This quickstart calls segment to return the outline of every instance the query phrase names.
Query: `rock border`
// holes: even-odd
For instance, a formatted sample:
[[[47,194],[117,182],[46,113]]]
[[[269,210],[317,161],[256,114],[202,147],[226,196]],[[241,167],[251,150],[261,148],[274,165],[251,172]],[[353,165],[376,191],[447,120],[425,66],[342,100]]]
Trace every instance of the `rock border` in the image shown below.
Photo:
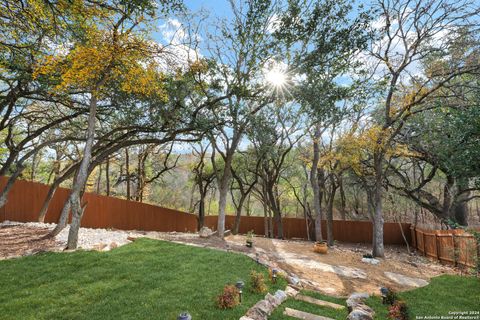
[[[346,301],[349,314],[347,317],[347,320],[373,320],[375,313],[373,309],[366,305],[365,300],[371,296],[367,293],[352,293]]]
[[[265,298],[259,301],[252,307],[248,310],[246,314],[238,320],[268,320],[268,318],[274,310],[290,297],[296,296],[299,292],[298,290],[288,284],[285,290],[277,290],[274,295],[268,292],[265,296]]]

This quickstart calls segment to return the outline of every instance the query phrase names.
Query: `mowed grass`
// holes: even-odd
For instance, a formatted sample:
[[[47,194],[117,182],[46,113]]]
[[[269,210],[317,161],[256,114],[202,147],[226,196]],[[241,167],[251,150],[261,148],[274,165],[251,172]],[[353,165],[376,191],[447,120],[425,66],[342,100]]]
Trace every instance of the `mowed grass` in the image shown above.
[[[251,269],[264,273],[271,292],[285,288],[286,283],[282,278],[273,286],[268,280],[268,270],[244,255],[148,239],[138,239],[137,241],[109,252],[82,251],[70,253],[47,253],[23,258],[0,261],[0,319],[176,319],[180,312],[188,311],[194,319],[238,319],[254,304],[265,295],[250,292],[247,287]],[[215,298],[227,283],[234,283],[239,279],[244,280],[247,284],[242,305],[230,310],[220,310],[215,305]]]
[[[410,319],[415,319],[424,318],[428,316],[441,318],[442,316],[446,318],[453,312],[471,312],[474,317],[479,315],[474,312],[480,312],[480,278],[464,276],[443,275],[432,279],[428,286],[412,290],[399,293],[399,299],[406,301],[409,311]],[[286,307],[287,307],[327,317],[338,320],[345,320],[348,314],[346,310],[335,310],[331,308],[316,306],[302,301],[298,301],[290,298],[276,310],[269,319],[276,320],[288,320],[295,319],[282,314]],[[382,304],[380,296],[372,296],[365,302],[375,310],[375,319],[388,319],[388,307]],[[335,298],[323,295],[316,292],[303,291],[302,294],[311,296],[315,298],[336,303],[342,305],[346,306],[346,298]]]

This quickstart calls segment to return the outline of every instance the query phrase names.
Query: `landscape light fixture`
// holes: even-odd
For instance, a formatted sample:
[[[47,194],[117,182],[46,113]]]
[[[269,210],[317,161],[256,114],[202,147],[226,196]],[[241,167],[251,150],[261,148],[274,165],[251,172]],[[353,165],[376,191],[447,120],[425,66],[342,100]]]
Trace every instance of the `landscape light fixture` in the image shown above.
[[[190,320],[192,319],[191,315],[187,312],[182,312],[177,318],[177,320]]]
[[[242,302],[242,296],[243,290],[242,290],[244,287],[244,282],[242,280],[238,280],[235,285],[236,289],[237,288],[239,292],[239,300],[241,304]]]
[[[273,270],[272,268],[272,282],[275,283],[276,283],[278,270],[274,268]]]
[[[389,292],[388,288],[384,287],[381,287],[380,290],[381,295],[382,299],[382,303],[385,304],[386,304],[386,299]]]
[[[256,260],[257,264],[260,264],[259,258],[259,254],[257,251],[256,256]]]

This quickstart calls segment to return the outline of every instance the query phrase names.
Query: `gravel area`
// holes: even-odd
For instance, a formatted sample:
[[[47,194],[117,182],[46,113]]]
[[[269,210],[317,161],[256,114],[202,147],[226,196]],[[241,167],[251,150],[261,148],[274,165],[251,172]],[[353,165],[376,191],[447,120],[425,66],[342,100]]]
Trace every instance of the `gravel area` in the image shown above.
[[[132,242],[127,239],[129,237],[136,237],[143,236],[144,233],[133,231],[99,229],[85,228],[81,227],[79,231],[78,248],[86,250],[108,250]],[[26,230],[33,229],[42,230],[42,236],[46,234],[55,227],[55,224],[47,223],[30,222],[26,223],[11,221],[5,221],[0,224],[0,228],[13,227],[13,226],[20,227]],[[69,226],[68,226],[55,237],[56,248],[65,248],[68,238]],[[31,232],[34,239],[39,237],[35,232]],[[35,240],[33,239],[23,239],[26,240]],[[0,244],[5,245],[0,242]]]

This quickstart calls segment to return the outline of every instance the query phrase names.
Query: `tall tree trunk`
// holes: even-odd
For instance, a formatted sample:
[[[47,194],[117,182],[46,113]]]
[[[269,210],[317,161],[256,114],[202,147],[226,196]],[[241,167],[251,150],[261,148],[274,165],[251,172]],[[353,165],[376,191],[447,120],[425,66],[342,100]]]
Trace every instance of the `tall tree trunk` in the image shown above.
[[[218,218],[218,222],[217,226],[218,236],[223,239],[225,230],[225,222],[227,199],[232,173],[231,170],[231,166],[233,154],[227,152],[227,154],[224,167],[223,174],[220,180],[219,187],[219,205]]]
[[[373,231],[374,247],[371,254],[375,257],[384,257],[384,253],[383,230],[384,222],[382,208],[383,175],[383,171],[382,164],[383,156],[377,152],[374,156],[375,181],[373,198],[374,208],[374,220],[373,218],[374,227]]]
[[[100,163],[98,170],[99,170],[99,171],[97,179],[96,188],[96,193],[99,194],[100,194],[101,181],[102,175],[102,167]]]
[[[30,177],[30,180],[33,181],[35,180],[36,168],[37,164],[37,160],[38,154],[40,151],[33,153],[32,161],[32,165]]]
[[[376,251],[375,231],[375,227],[374,216],[375,214],[372,191],[368,189],[366,189],[367,201],[367,211],[371,221],[373,230],[372,233],[372,251]]]
[[[58,187],[61,183],[62,181],[61,177],[60,177],[56,179],[50,187],[48,192],[45,198],[41,209],[38,216],[38,221],[43,223],[48,210],[49,205]]]
[[[197,185],[196,183],[193,183],[190,194],[189,212],[192,213],[194,213],[195,209],[194,207],[195,189]]]
[[[453,207],[453,212],[452,216],[457,223],[463,226],[468,226],[468,204],[467,200],[470,196],[470,192],[464,190],[467,190],[469,186],[469,182],[467,178],[459,178],[455,181],[457,182],[457,187],[458,191],[457,192],[458,196],[455,199]]]
[[[6,184],[2,190],[0,196],[0,208],[4,207],[7,202],[8,195],[12,188],[16,180],[24,169],[24,166],[21,164],[19,164],[16,169],[14,173],[10,176]]]
[[[128,148],[125,148],[125,158],[126,182],[126,194],[127,200],[130,200],[131,198],[130,185],[130,181],[129,162],[129,155]]]
[[[268,228],[269,238],[274,238],[274,225],[273,221],[272,212],[270,208],[268,208]]]
[[[454,179],[451,175],[447,175],[446,178],[446,182],[444,186],[443,194],[442,215],[441,219],[445,221],[444,222],[448,220],[451,216],[452,202],[452,196],[454,185],[455,180]]]
[[[275,195],[274,188],[274,184],[275,183],[271,182],[267,184],[267,193],[269,205],[269,207],[273,213],[273,216],[277,230],[276,238],[283,239],[283,227],[278,199]]]
[[[90,102],[88,120],[88,125],[86,135],[86,141],[82,159],[78,170],[74,185],[72,186],[72,190],[69,197],[69,200],[72,212],[72,222],[70,227],[67,245],[67,249],[74,249],[77,247],[79,227],[84,210],[81,205],[81,196],[85,187],[89,172],[89,167],[94,140],[97,108],[97,98],[95,93],[93,93]]]
[[[106,189],[106,195],[109,196],[110,196],[110,157],[107,157],[106,162],[105,171]]]
[[[340,196],[340,204],[341,206],[340,211],[342,220],[346,220],[346,198],[344,189],[343,184],[343,178],[341,174],[340,173],[338,180]]]
[[[208,215],[212,214],[211,213],[211,208],[212,200],[214,199],[216,191],[216,189],[217,188],[213,187],[211,189],[208,205],[208,212],[205,213]]]
[[[199,231],[204,225],[205,217],[205,206],[206,190],[201,190],[203,189],[202,186],[199,186],[201,191],[200,193],[199,208],[198,219],[198,223],[197,227]]]
[[[241,195],[238,205],[236,209],[236,213],[233,230],[233,234],[238,234],[239,232],[241,217],[243,205],[246,199],[246,195]]]
[[[310,180],[312,188],[313,194],[313,204],[315,216],[315,241],[323,241],[322,234],[321,222],[322,218],[321,203],[321,199],[320,188],[318,178],[318,165],[320,157],[320,153],[319,140],[321,136],[321,129],[319,124],[315,126],[315,131],[313,139],[313,155],[312,166],[310,176]]]
[[[269,223],[268,214],[268,210],[267,206],[265,202],[263,202],[264,216],[264,234],[267,239],[269,236]]]
[[[330,181],[331,179],[331,186],[330,195],[328,203],[327,216],[327,242],[328,246],[333,246],[334,244],[333,227],[333,207],[336,191],[338,187],[333,180],[335,179],[331,176]]]

